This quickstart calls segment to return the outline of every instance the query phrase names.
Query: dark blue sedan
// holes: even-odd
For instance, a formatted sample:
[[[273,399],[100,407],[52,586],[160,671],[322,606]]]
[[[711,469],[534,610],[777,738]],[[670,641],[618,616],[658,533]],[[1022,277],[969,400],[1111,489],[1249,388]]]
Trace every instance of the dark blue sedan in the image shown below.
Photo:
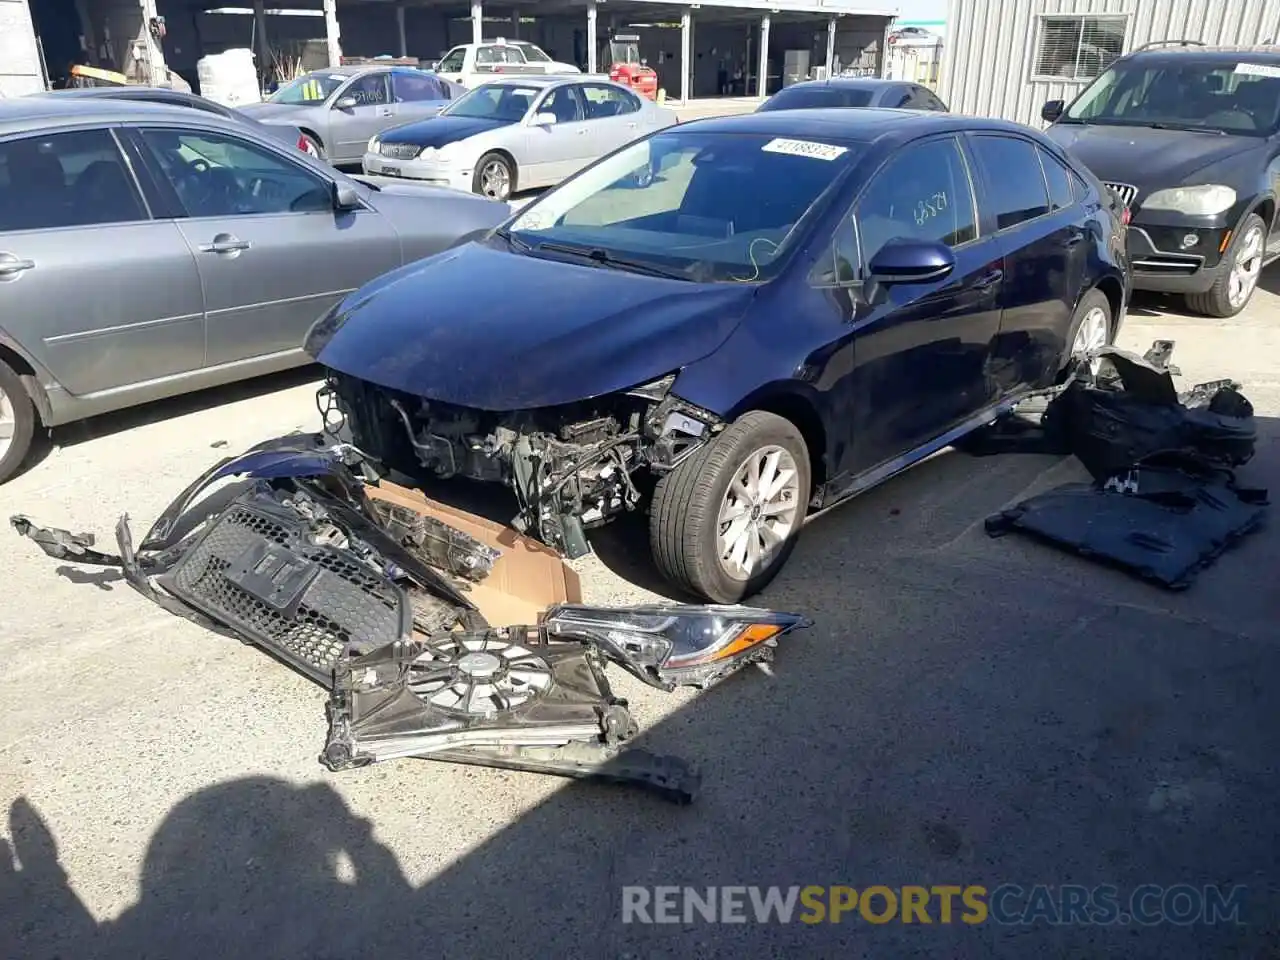
[[[357,445],[390,468],[416,476],[460,476],[510,485],[517,497],[515,526],[575,557],[589,550],[585,531],[630,508],[648,509],[655,563],[670,580],[715,602],[739,601],[766,585],[787,559],[807,514],[865,490],[1005,413],[1027,393],[1052,385],[1073,358],[1114,339],[1128,299],[1122,212],[1102,185],[1049,140],[1024,126],[934,113],[872,109],[769,112],[684,123],[623,147],[536,200],[495,231],[384,276],[349,296],[313,327],[306,348],[328,369],[328,386]]]
[[[905,81],[867,77],[837,77],[823,81],[804,81],[785,87],[762,104],[756,112],[784,110],[824,108],[855,108],[878,107],[947,112],[949,108],[930,89],[920,84]]]

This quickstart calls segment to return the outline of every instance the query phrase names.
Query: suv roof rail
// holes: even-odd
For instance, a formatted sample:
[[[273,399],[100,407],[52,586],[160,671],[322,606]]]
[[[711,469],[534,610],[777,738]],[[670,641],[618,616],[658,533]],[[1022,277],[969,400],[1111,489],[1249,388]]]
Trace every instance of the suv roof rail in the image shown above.
[[[1177,39],[1175,40],[1157,40],[1146,43],[1136,48],[1132,52],[1138,52],[1152,48],[1168,46],[1193,46],[1204,47],[1205,43],[1201,41],[1190,39]]]

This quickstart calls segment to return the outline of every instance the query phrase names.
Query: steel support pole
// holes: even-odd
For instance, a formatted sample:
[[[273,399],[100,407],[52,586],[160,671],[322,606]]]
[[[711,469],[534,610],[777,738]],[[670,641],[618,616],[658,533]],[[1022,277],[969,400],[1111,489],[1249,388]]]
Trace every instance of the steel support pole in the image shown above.
[[[586,37],[587,51],[587,72],[592,75],[598,71],[598,14],[596,0],[589,0],[587,7],[587,33]]]
[[[757,95],[759,99],[763,100],[767,98],[769,37],[770,36],[771,18],[767,13],[761,18],[760,29],[760,36],[758,56],[758,86]]]

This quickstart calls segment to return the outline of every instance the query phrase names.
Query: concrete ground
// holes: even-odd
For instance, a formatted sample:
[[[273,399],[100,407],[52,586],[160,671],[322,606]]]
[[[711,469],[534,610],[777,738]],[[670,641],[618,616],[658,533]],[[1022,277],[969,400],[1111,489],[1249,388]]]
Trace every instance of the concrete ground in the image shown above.
[[[1008,502],[1083,474],[1073,462],[1033,454],[980,458],[948,452],[811,523],[787,568],[759,601],[810,615],[817,625],[784,641],[772,676],[753,670],[704,695],[662,694],[615,675],[653,750],[679,753],[701,767],[705,786],[694,805],[681,808],[632,790],[411,760],[329,775],[316,760],[325,732],[322,691],[247,646],[213,636],[150,605],[111,574],[55,563],[9,532],[0,612],[4,702],[0,718],[0,793],[11,856],[0,856],[0,956],[19,957],[632,957],[1274,957],[1280,949],[1276,886],[1280,744],[1276,716],[1279,540],[1265,530],[1225,555],[1184,594],[1171,594],[1019,538],[988,539],[981,520]],[[263,438],[318,423],[310,370],[112,416],[58,432],[59,449],[0,491],[0,513],[106,535],[125,510],[141,529],[208,462]],[[854,912],[841,923],[623,925],[623,885],[874,886],[1116,885],[1121,904],[1141,884],[1247,886],[1237,925],[964,923],[929,901],[929,922],[871,924]],[[1174,339],[1185,380],[1238,377],[1257,408],[1261,434],[1250,478],[1280,487],[1280,273],[1271,272],[1246,315],[1227,323],[1183,316],[1145,300],[1131,315],[1122,343],[1141,351],[1156,337]],[[642,601],[659,589],[639,526],[622,524],[596,538],[597,554],[578,564],[589,602]],[[1006,922],[1030,903],[1021,893],[1003,903]]]

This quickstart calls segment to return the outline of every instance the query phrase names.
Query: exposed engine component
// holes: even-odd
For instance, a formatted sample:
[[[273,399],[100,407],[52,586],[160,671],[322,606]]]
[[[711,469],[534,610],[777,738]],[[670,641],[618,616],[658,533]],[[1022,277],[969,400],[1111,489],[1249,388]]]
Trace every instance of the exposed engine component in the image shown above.
[[[334,771],[393,758],[416,757],[642,785],[682,804],[692,801],[699,779],[684,761],[624,746],[637,730],[624,701],[612,696],[598,649],[585,643],[551,641],[541,628],[519,626],[474,633],[453,633],[392,644],[339,665],[329,706],[329,733],[321,760]]]
[[[321,410],[332,410],[336,400],[356,446],[399,461],[386,464],[409,473],[421,472],[441,478],[458,477],[505,484],[515,492],[520,510],[511,525],[574,558],[590,552],[584,532],[637,505],[642,497],[634,478],[642,468],[660,473],[671,469],[724,426],[714,415],[686,404],[667,393],[674,376],[623,393],[561,407],[505,413],[472,410],[398,394],[334,373],[318,399]]]

